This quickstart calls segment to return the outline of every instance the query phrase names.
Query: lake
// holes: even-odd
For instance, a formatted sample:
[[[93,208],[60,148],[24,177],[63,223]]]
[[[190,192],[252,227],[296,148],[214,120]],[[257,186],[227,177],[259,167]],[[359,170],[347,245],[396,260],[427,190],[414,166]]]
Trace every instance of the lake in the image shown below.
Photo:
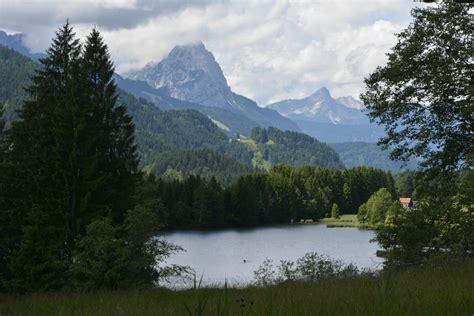
[[[245,285],[252,281],[254,272],[267,257],[278,264],[280,260],[290,260],[295,261],[308,252],[317,252],[333,259],[338,259],[346,263],[352,263],[359,267],[376,270],[381,268],[383,259],[376,256],[376,252],[379,248],[377,243],[369,242],[374,236],[374,231],[355,228],[327,228],[325,223],[307,225],[290,225],[249,229],[234,229],[204,232],[200,231],[180,231],[167,234],[163,236],[168,241],[182,246],[186,251],[172,256],[166,261],[170,263],[191,266],[196,272],[197,278],[203,277],[202,285],[221,285],[226,281],[232,285]],[[174,281],[178,287],[183,286],[182,281]]]

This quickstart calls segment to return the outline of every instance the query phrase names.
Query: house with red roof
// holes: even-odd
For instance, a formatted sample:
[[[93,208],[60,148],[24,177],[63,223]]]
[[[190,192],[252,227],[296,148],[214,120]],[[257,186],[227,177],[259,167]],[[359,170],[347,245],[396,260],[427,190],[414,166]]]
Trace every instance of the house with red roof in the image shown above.
[[[411,198],[407,197],[403,197],[399,199],[399,202],[404,206],[402,207],[409,208],[413,206],[413,202]]]

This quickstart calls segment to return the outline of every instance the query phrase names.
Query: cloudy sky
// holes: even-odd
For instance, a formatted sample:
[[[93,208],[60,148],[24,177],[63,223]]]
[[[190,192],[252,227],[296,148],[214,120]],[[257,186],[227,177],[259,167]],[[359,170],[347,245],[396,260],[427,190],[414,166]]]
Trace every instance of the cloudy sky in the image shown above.
[[[26,34],[27,45],[34,51],[42,51],[48,46],[55,30],[69,18],[79,36],[84,37],[95,24],[107,40],[118,72],[122,73],[139,68],[150,62],[159,62],[177,44],[202,41],[215,56],[234,91],[254,99],[261,105],[286,98],[300,98],[312,93],[322,86],[328,87],[334,96],[351,95],[356,97],[363,89],[363,78],[378,65],[385,63],[385,54],[395,42],[395,34],[410,23],[410,9],[417,4],[410,0],[319,0],[303,1],[227,0],[219,1],[193,0],[182,1],[172,0],[155,1],[151,0],[61,0],[0,0],[0,28],[10,33],[20,32]]]

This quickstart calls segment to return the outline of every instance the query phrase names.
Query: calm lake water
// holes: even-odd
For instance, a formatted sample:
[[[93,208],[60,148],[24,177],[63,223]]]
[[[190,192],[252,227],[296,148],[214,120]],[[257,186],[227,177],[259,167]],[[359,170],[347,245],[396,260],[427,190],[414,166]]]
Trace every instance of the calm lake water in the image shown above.
[[[187,251],[174,255],[169,259],[168,263],[187,265],[193,268],[196,272],[198,280],[203,275],[203,285],[222,285],[226,279],[229,284],[238,285],[243,285],[252,281],[254,272],[267,257],[277,263],[281,260],[290,260],[295,261],[306,253],[314,251],[334,259],[339,259],[346,263],[353,263],[361,268],[380,269],[383,259],[376,257],[376,252],[379,248],[377,244],[369,241],[375,236],[373,231],[354,228],[327,228],[324,223],[311,225],[294,225],[249,229],[210,231],[212,232],[191,231],[175,232],[162,236],[167,240],[183,247]],[[182,281],[174,281],[176,286],[183,286]]]

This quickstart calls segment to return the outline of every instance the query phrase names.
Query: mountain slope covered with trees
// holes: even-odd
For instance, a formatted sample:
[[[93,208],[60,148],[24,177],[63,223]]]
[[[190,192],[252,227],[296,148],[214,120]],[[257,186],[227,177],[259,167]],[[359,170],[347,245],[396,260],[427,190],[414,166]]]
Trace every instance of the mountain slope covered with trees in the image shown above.
[[[359,166],[365,166],[377,168],[397,173],[406,170],[416,170],[418,166],[416,161],[412,159],[406,162],[400,161],[395,161],[390,159],[390,152],[382,150],[382,148],[375,143],[357,142],[347,142],[345,143],[335,143],[329,144],[339,155],[340,158],[344,165],[349,168]]]
[[[25,90],[31,83],[31,78],[39,67],[37,63],[15,51],[5,46],[0,45],[0,107],[2,104],[5,112],[4,117],[8,126],[17,116],[15,112],[21,107],[26,96]]]
[[[340,160],[338,154],[328,145],[320,142],[314,138],[303,133],[287,131],[284,132],[272,127],[267,128],[253,128],[250,143],[246,142],[255,150],[255,157],[259,159],[255,163],[261,161],[265,164],[270,165],[287,164],[295,166],[314,165],[329,168],[343,168],[344,166]]]
[[[207,149],[192,149],[181,151],[169,152],[158,155],[151,164],[147,165],[144,170],[147,173],[159,176],[167,180],[183,180],[192,175],[196,176],[200,176],[208,180],[214,177],[220,184],[229,185],[233,183],[239,176],[253,172],[254,168],[247,164],[242,163],[229,157],[225,154]]]

